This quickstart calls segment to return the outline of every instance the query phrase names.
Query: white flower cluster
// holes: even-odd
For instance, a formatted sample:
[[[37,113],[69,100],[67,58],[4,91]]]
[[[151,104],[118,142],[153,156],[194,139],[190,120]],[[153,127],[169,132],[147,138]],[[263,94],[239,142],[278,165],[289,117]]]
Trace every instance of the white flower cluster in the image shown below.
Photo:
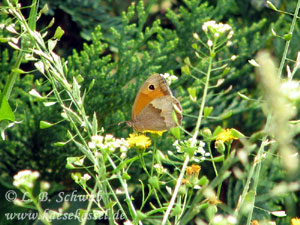
[[[174,75],[170,75],[169,73],[164,73],[166,74],[159,74],[161,75],[165,78],[169,86],[170,85],[172,85],[170,84],[178,79],[178,77]]]
[[[200,161],[198,157],[195,157],[192,159],[190,159],[196,161],[194,162],[198,162],[206,159],[204,158],[210,156],[210,153],[204,150],[205,142],[204,142],[200,140],[196,145],[194,145],[196,149],[194,153],[195,156],[196,156],[199,154],[201,154]],[[185,153],[184,152],[186,148],[190,148],[192,147],[192,143],[193,139],[191,137],[190,139],[182,141],[180,141],[176,140],[173,144],[176,148],[177,152],[181,153]]]
[[[155,164],[153,167],[155,168],[158,174],[165,174],[167,171],[167,169],[163,167],[163,166],[159,164]]]
[[[19,188],[20,187],[26,187],[32,189],[34,187],[34,183],[37,178],[39,178],[40,174],[38,171],[24,170],[20,171],[12,178],[14,178],[13,185]]]
[[[110,134],[106,134],[105,136],[97,135],[96,136],[92,136],[91,141],[90,143],[89,141],[89,146],[91,149],[95,149],[98,148],[103,150],[107,150],[111,152],[113,152],[118,148],[119,148],[122,154],[127,152],[129,145],[127,141],[123,138],[119,139]]]
[[[202,30],[206,33],[209,31],[217,38],[222,35],[228,32],[227,38],[229,39],[232,38],[232,37],[234,33],[231,26],[227,24],[220,23],[216,23],[216,21],[207,21],[209,22],[205,22],[202,26]]]
[[[236,217],[232,216],[234,215],[229,215],[226,217],[222,216],[224,215],[217,214],[213,219],[212,224],[224,224],[233,225],[237,224],[237,220]]]

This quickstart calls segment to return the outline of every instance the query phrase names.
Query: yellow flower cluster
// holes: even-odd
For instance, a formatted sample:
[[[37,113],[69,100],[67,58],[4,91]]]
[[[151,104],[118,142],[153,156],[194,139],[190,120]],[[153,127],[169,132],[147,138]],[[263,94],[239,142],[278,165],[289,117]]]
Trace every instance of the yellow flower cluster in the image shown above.
[[[298,218],[292,218],[291,221],[291,225],[300,225],[300,219]]]
[[[198,165],[193,164],[192,166],[188,166],[186,169],[186,175],[191,176],[196,175],[194,176],[198,176],[201,169],[202,168]]]
[[[230,141],[238,139],[238,138],[233,136],[232,133],[232,129],[224,129],[222,132],[217,135],[216,141],[220,140],[221,141],[224,143],[226,142],[230,142]]]
[[[127,141],[130,147],[136,147],[141,149],[145,149],[149,147],[152,143],[149,137],[145,136],[146,135],[131,134],[130,134],[128,139],[127,137]]]
[[[144,130],[143,133],[147,133],[146,132],[154,134],[159,134],[157,135],[162,136],[163,133],[167,131],[168,130],[158,131],[148,130]]]

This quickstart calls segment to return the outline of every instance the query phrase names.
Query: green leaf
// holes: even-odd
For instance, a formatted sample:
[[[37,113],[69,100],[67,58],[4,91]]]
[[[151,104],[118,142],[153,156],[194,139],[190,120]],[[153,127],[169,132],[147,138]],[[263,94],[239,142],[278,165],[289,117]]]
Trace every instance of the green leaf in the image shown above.
[[[213,135],[213,137],[215,137],[224,130],[223,129],[221,126],[219,126],[214,130]]]
[[[243,138],[246,136],[244,135],[239,131],[233,128],[231,129],[231,133],[234,137],[239,138]]]
[[[64,30],[59,26],[58,26],[55,32],[54,37],[55,38],[59,40],[63,35],[64,34]]]
[[[95,83],[95,79],[93,79],[90,84],[88,88],[88,91],[86,92],[90,92],[90,91],[93,87]]]
[[[93,115],[92,126],[92,133],[93,135],[97,135],[98,125],[96,114],[95,111]]]
[[[232,115],[233,114],[231,110],[226,113],[222,115],[221,114],[221,119],[224,119],[222,120],[230,118]]]
[[[198,185],[203,186],[203,185],[207,185],[209,183],[209,179],[205,176],[203,176],[199,179],[198,184]]]
[[[23,74],[28,72],[22,71],[24,70],[17,68],[12,69],[12,72],[14,73]]]
[[[288,33],[288,34],[283,35],[283,39],[287,40],[285,41],[290,41],[292,37],[292,33]]]
[[[13,112],[5,96],[2,96],[2,100],[0,104],[0,121],[5,120],[15,121],[15,117]],[[1,96],[1,93],[0,95]],[[1,100],[1,97],[0,98]]]
[[[35,97],[37,101],[38,100],[43,100],[47,98],[48,97],[44,97],[38,93],[35,89],[31,89],[29,92],[29,94]]]
[[[68,157],[67,160],[66,168],[71,169],[76,169],[76,168],[84,166],[84,164],[85,156],[82,156],[78,157]]]
[[[178,127],[173,127],[175,128],[171,128],[170,131],[173,136],[178,140],[182,139],[180,137],[180,128]]]
[[[191,100],[195,102],[197,99],[197,91],[195,87],[190,87],[187,89],[190,96]]]
[[[53,146],[60,147],[66,146],[65,145],[69,142],[57,142],[53,144]]]
[[[48,42],[48,47],[49,51],[52,51],[55,47],[57,43],[57,39],[53,40],[50,39]]]
[[[208,117],[211,113],[213,111],[213,107],[207,107],[207,105],[204,109],[204,117]]]
[[[100,219],[103,218],[104,214],[105,216],[105,212],[104,211],[96,210],[92,210],[93,216],[93,218],[97,219],[96,218]]]
[[[79,85],[81,83],[84,81],[84,77],[83,79],[82,74],[81,76],[80,74],[76,76],[76,79]]]
[[[246,100],[251,100],[249,97],[239,92],[237,94],[242,98]]]
[[[189,75],[190,74],[190,70],[188,66],[186,65],[182,67],[181,68],[182,72]]]
[[[267,1],[268,6],[275,11],[277,11],[277,8],[273,5],[271,1]]]
[[[51,123],[50,123],[46,121],[40,121],[40,129],[46,129],[53,126],[54,125],[56,125]]]

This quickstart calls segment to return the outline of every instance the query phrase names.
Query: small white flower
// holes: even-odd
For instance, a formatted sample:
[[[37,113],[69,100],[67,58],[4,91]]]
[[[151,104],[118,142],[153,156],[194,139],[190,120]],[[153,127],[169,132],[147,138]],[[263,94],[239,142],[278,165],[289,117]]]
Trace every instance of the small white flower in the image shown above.
[[[217,224],[223,221],[224,217],[221,215],[216,215],[213,219],[213,223],[216,223]]]
[[[233,43],[231,41],[227,41],[226,47],[227,46],[228,47],[232,46]]]
[[[84,177],[83,175],[82,180],[86,182],[87,181],[92,177],[90,175],[86,173],[85,175],[84,173]]]
[[[170,75],[169,73],[164,73],[166,74],[159,74],[161,75],[165,78],[169,86],[170,84],[171,86],[171,83],[178,79],[178,77],[174,75]]]
[[[127,156],[127,154],[123,152],[122,152],[120,156],[120,158],[124,160]]]
[[[231,30],[228,35],[227,38],[230,39],[233,37],[234,32],[235,31]]]
[[[102,143],[103,141],[104,136],[103,138],[103,136],[95,135],[96,136],[92,136],[91,139],[92,141],[96,143],[96,146],[98,143]]]
[[[212,40],[208,40],[207,42],[207,46],[212,47],[213,45],[213,44]]]
[[[227,217],[227,221],[231,224],[237,224],[237,220],[236,217],[232,216],[234,215],[230,215]]]
[[[193,33],[193,37],[197,40],[199,40],[200,39],[198,34],[197,33]]]
[[[235,61],[237,57],[236,55],[232,55],[230,59],[233,61]]]
[[[89,142],[88,145],[90,149],[95,149],[96,147],[96,143],[94,142]]]
[[[167,172],[167,171],[163,166],[159,164],[155,164],[153,167],[155,168],[158,174],[162,174]]]
[[[219,33],[215,33],[214,36],[215,38],[219,38],[220,36],[220,34]]]

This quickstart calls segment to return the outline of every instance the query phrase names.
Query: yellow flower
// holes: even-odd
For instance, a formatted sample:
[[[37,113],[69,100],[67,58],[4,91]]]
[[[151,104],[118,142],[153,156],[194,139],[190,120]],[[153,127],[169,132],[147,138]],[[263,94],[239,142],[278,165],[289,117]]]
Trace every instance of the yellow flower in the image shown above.
[[[221,141],[224,143],[226,142],[230,142],[230,141],[238,139],[238,138],[233,136],[232,133],[232,129],[224,129],[222,132],[217,135],[216,141],[220,140]]]
[[[186,175],[191,176],[193,175],[198,176],[201,169],[202,168],[198,165],[193,164],[192,166],[188,166],[186,169]]]
[[[193,175],[193,171],[191,166],[188,166],[186,169],[186,174],[189,176]]]
[[[300,219],[296,217],[297,218],[292,218],[291,221],[291,225],[300,225]]]
[[[162,134],[166,131],[168,130],[159,131],[147,130],[142,131],[145,133],[147,132],[155,134],[159,134],[157,135],[162,136]]]
[[[146,149],[147,148],[151,145],[151,141],[150,138],[144,135],[132,134],[128,135],[131,137],[127,138],[127,141],[130,147],[137,147],[142,149]]]
[[[191,183],[188,181],[190,180],[185,179],[184,177],[181,182],[182,185],[187,184]]]
[[[252,222],[251,220],[251,225],[259,225],[259,222],[257,220],[253,220]]]

